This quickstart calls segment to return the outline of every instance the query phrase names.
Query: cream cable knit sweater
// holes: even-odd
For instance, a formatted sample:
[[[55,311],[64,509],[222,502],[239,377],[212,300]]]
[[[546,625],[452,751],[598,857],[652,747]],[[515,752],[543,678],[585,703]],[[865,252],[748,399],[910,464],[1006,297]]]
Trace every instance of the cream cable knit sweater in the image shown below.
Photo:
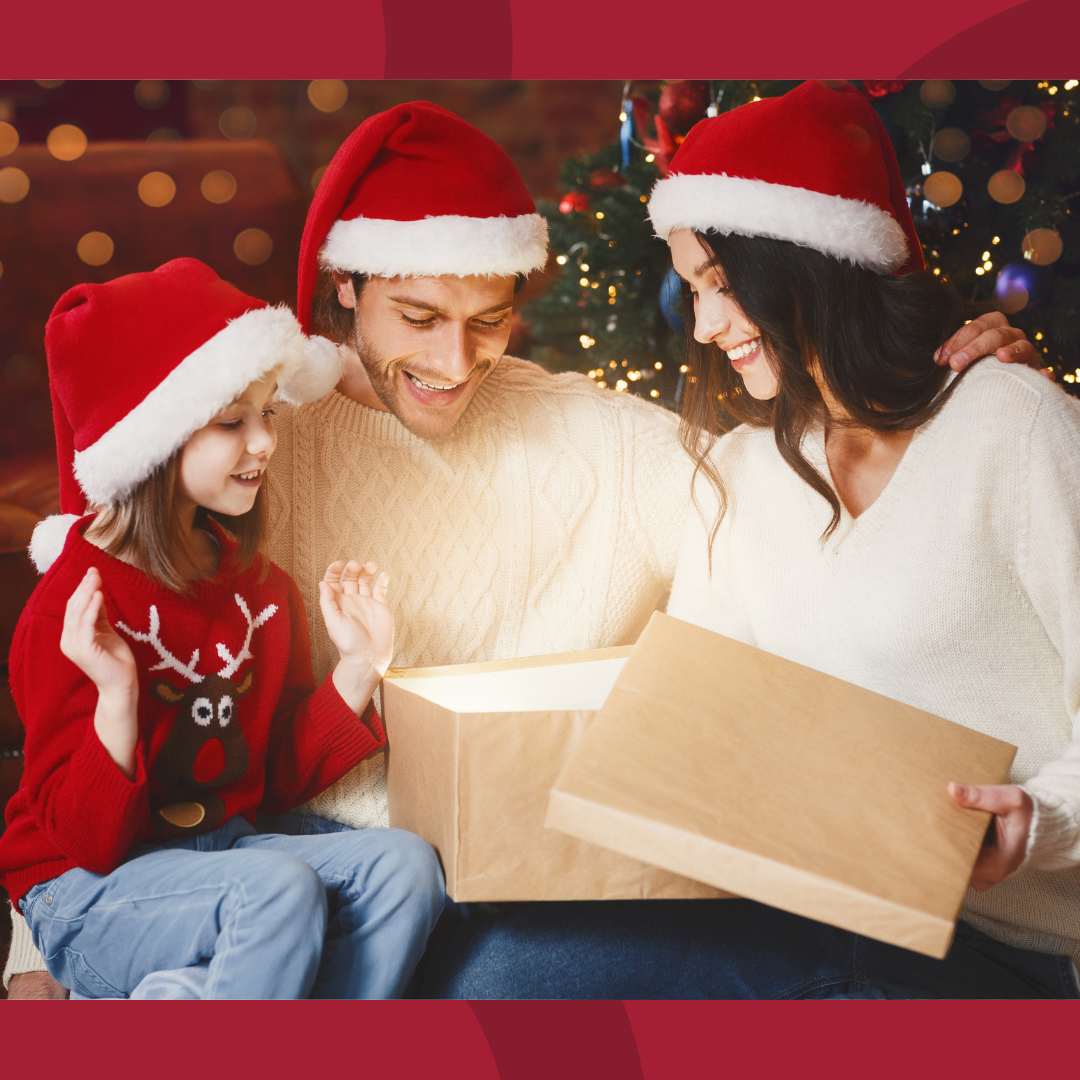
[[[823,550],[819,539],[829,519],[829,508],[779,457],[771,430],[738,429],[715,450],[728,488],[730,506],[713,547],[712,579],[707,578],[707,529],[691,512],[669,607],[669,613],[1018,745],[1011,781],[1032,794],[1037,810],[1026,862],[1018,872],[985,893],[969,891],[962,916],[989,935],[1019,947],[1080,958],[1080,404],[1034,372],[985,360],[967,376],[938,416],[918,430],[892,479],[878,501],[854,521],[847,513]],[[821,431],[808,438],[804,451],[823,476],[829,476]],[[709,521],[716,506],[700,483],[697,492]]]
[[[326,675],[338,658],[319,614],[317,583],[329,563],[340,557],[378,560],[391,574],[390,596],[397,622],[396,666],[460,663],[632,643],[669,591],[688,505],[690,464],[677,442],[675,416],[636,397],[604,391],[579,374],[551,375],[531,363],[506,356],[486,380],[450,438],[431,444],[412,435],[390,414],[369,409],[336,393],[297,410],[275,406],[279,442],[268,474],[271,557],[297,580],[309,612],[316,678]],[[388,824],[382,753],[369,758],[310,805],[316,812],[358,827]],[[15,933],[6,975],[45,968],[21,918],[13,918]]]
[[[392,414],[366,408],[337,393],[278,417],[279,438],[268,483],[272,558],[297,580],[309,610],[316,677],[321,678],[338,659],[319,614],[317,584],[329,563],[338,558],[375,559],[391,573],[390,598],[396,617],[395,666],[462,663],[632,643],[669,591],[688,503],[690,466],[676,439],[676,417],[637,397],[603,391],[579,374],[552,375],[533,364],[506,356],[483,384],[450,438],[429,443],[409,433]],[[316,812],[358,827],[388,824],[383,757],[379,753],[309,804]]]

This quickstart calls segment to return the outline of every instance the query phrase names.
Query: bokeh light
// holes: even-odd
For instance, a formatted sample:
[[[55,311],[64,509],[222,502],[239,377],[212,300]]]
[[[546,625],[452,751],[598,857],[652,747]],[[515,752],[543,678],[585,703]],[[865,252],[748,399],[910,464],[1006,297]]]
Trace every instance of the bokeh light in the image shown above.
[[[215,170],[206,174],[201,181],[200,190],[204,198],[208,201],[215,204],[222,204],[231,200],[235,195],[237,188],[236,178],[226,170]]]
[[[309,83],[307,89],[307,96],[312,105],[321,112],[328,113],[337,111],[344,106],[348,97],[348,90],[346,84],[343,80],[328,79],[316,79]]]
[[[114,255],[114,244],[112,240],[105,232],[93,231],[83,235],[78,242],[76,249],[79,258],[89,266],[100,266],[109,262]]]
[[[30,187],[30,182],[26,173],[22,169],[10,166],[0,169],[0,202],[10,204],[20,202],[28,194]]]
[[[920,100],[927,106],[933,108],[943,108],[952,103],[956,96],[956,88],[952,81],[946,80],[931,79],[923,82],[920,87]]]
[[[159,171],[153,171],[144,175],[139,182],[138,189],[138,195],[142,202],[151,207],[161,207],[170,203],[176,195],[176,185],[173,179],[166,173]]]
[[[85,153],[88,143],[87,137],[81,129],[71,124],[61,124],[50,131],[46,140],[47,147],[51,155],[61,161],[70,161],[78,159]]]
[[[980,86],[988,90],[995,92],[999,92],[1009,85],[1012,80],[978,80]]]
[[[1051,264],[1059,258],[1063,251],[1063,241],[1055,229],[1038,228],[1028,232],[1022,240],[1021,247],[1024,258],[1035,265],[1043,266]]]
[[[257,119],[252,111],[244,106],[233,106],[224,110],[219,118],[219,128],[223,136],[231,140],[240,140],[252,137],[257,129]]]
[[[324,165],[317,169],[316,169],[311,178],[311,187],[313,192],[317,190],[319,185],[326,170],[327,166]]]
[[[167,83],[161,80],[140,80],[135,87],[134,93],[136,101],[141,107],[150,110],[160,108],[168,102],[170,95],[170,89]]]
[[[3,275],[3,270],[4,270],[2,261],[1,263],[0,261],[0,279],[2,279]]]
[[[0,157],[6,156],[13,152],[19,145],[19,136],[17,131],[14,126],[4,121],[0,121]]]
[[[1009,204],[1017,202],[1024,194],[1026,187],[1026,181],[1013,169],[1002,169],[992,175],[989,180],[987,186],[990,197],[995,201],[1001,204]]]
[[[169,127],[162,127],[156,129],[149,134],[147,138],[147,142],[171,142],[182,141],[183,137],[180,132],[173,128]]]
[[[1005,122],[1007,130],[1011,136],[1021,142],[1030,142],[1041,137],[1045,130],[1047,125],[1046,115],[1041,110],[1032,106],[1019,106],[1011,111],[1008,115]]]
[[[34,80],[36,84],[46,89],[52,89],[57,88],[63,84],[65,80]]]
[[[968,135],[959,128],[952,127],[943,129],[934,136],[932,147],[933,154],[943,161],[953,163],[960,161],[970,152],[971,141]]]
[[[273,251],[273,242],[268,233],[258,228],[248,228],[239,233],[235,239],[233,247],[236,257],[242,262],[248,265],[260,265],[269,259]]]
[[[924,198],[939,208],[944,208],[954,205],[963,195],[963,186],[961,180],[953,173],[946,171],[939,171],[933,173],[924,180],[923,187],[923,194]]]

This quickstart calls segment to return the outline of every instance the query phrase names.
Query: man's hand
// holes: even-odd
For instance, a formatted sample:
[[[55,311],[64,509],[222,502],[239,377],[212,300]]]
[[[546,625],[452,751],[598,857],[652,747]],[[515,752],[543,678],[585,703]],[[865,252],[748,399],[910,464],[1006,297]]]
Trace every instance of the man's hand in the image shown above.
[[[1045,368],[1034,346],[1028,341],[1024,332],[1009,325],[1004,315],[999,312],[990,312],[965,325],[937,350],[933,359],[940,365],[948,365],[959,372],[975,359],[992,354],[1000,361],[1021,363],[1041,371],[1052,380],[1054,375]]]
[[[1019,867],[1025,855],[1034,808],[1033,799],[1021,788],[1014,785],[970,785],[950,783],[948,789],[950,796],[962,807],[988,811],[993,813],[994,841],[983,845],[969,883],[976,891],[984,891],[1001,881]]]
[[[67,999],[70,991],[55,980],[46,971],[34,971],[13,975],[9,981],[8,1000],[38,1000]]]

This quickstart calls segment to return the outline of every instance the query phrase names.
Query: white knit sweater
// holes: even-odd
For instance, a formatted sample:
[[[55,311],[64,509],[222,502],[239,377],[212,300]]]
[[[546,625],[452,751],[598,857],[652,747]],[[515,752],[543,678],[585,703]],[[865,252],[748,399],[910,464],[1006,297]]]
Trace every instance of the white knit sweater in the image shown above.
[[[637,397],[602,390],[579,374],[552,375],[531,363],[506,356],[484,382],[450,438],[430,443],[410,434],[392,414],[367,408],[337,393],[297,410],[278,410],[278,446],[270,466],[268,487],[272,558],[296,579],[309,609],[315,674],[320,679],[338,659],[319,613],[317,582],[336,558],[375,559],[391,573],[390,598],[396,618],[395,666],[451,664],[633,643],[653,610],[667,601],[689,498],[689,461],[677,444],[675,416]],[[383,757],[375,755],[310,804],[316,812],[358,827],[388,824]]]
[[[1080,405],[1033,371],[985,360],[966,377],[940,413],[918,431],[880,499],[855,520],[848,513],[823,548],[820,540],[831,510],[779,457],[771,430],[737,429],[714,450],[727,486],[730,506],[713,546],[711,580],[707,568],[707,528],[691,511],[668,613],[1018,745],[1011,779],[1031,794],[1037,809],[1027,856],[1021,870],[985,893],[969,891],[962,916],[983,931],[1017,947],[1080,957]],[[803,452],[827,480],[829,475],[821,430],[808,436]],[[696,495],[710,524],[716,508],[706,484],[698,483]]]

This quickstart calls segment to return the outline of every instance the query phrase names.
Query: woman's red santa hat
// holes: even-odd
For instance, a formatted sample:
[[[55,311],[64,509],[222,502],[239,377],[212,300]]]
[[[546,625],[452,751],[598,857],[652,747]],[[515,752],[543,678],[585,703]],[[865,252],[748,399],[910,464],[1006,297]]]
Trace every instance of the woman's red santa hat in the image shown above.
[[[102,284],[84,283],[71,288],[57,301],[46,326],[46,345],[57,445],[62,515],[47,519],[36,528],[30,554],[41,571],[57,557],[70,524],[84,513],[87,503],[110,507],[125,500],[195,432],[242,393],[248,385],[272,371],[278,371],[278,398],[297,404],[326,394],[340,378],[341,362],[336,349],[323,339],[306,339],[290,309],[245,295],[195,258],[172,260],[152,272],[127,275]]]
[[[921,245],[916,235],[894,151],[883,126],[870,104],[849,83],[808,81],[783,96],[753,102],[716,117],[703,120],[692,129],[671,161],[668,176],[656,183],[649,201],[649,213],[657,234],[666,240],[676,228],[783,239],[884,274],[923,269]]]
[[[543,268],[547,254],[547,228],[510,159],[498,144],[451,112],[422,100],[402,105],[371,117],[357,128],[339,149],[322,177],[306,221],[299,263],[298,314],[306,332],[310,332],[311,308],[319,267],[380,277],[514,275]]]

